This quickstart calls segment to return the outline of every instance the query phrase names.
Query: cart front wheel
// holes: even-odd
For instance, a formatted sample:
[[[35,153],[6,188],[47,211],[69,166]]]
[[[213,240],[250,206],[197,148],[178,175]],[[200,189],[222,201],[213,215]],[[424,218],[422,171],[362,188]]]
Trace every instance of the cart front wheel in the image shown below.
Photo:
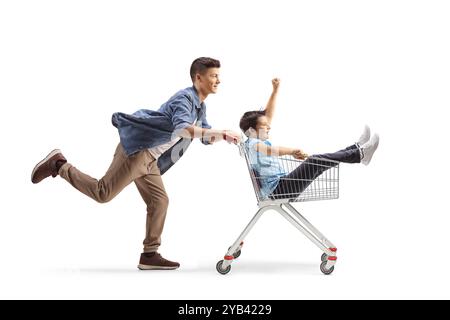
[[[320,269],[322,273],[325,273],[323,274],[327,275],[331,274],[334,270],[334,266],[333,266],[330,268],[329,269],[326,267],[327,261],[323,261],[320,265]]]
[[[216,269],[220,274],[224,275],[230,272],[231,268],[231,265],[229,265],[224,269],[222,268],[223,262],[223,260],[220,260],[216,265]]]
[[[328,259],[328,255],[325,253],[323,253],[321,257],[321,261],[324,262],[322,261],[327,261]]]

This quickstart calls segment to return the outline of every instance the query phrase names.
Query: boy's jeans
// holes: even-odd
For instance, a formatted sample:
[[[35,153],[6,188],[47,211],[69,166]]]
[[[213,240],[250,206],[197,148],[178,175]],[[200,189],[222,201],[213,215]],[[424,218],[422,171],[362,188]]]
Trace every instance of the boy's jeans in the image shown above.
[[[359,147],[355,144],[334,153],[329,153],[313,155],[304,161],[294,170],[287,175],[281,178],[277,186],[270,196],[271,199],[294,198],[298,197],[312,182],[315,179],[325,171],[331,167],[336,166],[336,162],[326,160],[331,160],[348,163],[358,163],[361,161]]]

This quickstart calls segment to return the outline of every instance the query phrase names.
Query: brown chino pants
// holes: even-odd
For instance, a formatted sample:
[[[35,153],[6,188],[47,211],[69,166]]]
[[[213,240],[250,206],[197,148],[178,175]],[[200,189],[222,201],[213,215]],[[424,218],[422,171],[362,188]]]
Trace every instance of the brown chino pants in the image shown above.
[[[157,164],[155,160],[148,150],[144,150],[127,157],[121,144],[119,143],[112,162],[104,177],[99,180],[93,178],[83,173],[69,163],[64,164],[59,171],[59,175],[67,181],[78,190],[93,199],[101,203],[107,202],[111,200],[133,181],[147,206],[146,234],[143,242],[144,246],[144,252],[153,252],[157,250],[161,242],[161,236],[165,220],[168,204],[168,199]]]

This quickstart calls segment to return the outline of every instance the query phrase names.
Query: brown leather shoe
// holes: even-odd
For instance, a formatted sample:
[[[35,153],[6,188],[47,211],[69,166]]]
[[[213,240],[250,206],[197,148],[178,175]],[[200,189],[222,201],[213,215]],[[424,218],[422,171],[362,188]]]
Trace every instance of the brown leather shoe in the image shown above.
[[[55,149],[49,153],[46,157],[35,166],[32,172],[31,181],[35,184],[50,176],[55,177],[58,175],[58,171],[61,165],[62,164],[67,162],[66,158],[64,157],[59,149]],[[58,160],[60,162],[57,164]]]
[[[170,261],[163,258],[159,253],[155,252],[150,252],[152,253],[142,253],[140,259],[140,261],[138,267],[141,270],[170,270],[177,269],[180,265],[179,263]]]

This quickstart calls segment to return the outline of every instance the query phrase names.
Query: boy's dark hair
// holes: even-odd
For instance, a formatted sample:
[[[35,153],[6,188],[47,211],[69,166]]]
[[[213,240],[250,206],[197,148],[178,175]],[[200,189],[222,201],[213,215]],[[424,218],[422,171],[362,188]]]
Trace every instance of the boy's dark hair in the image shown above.
[[[257,122],[259,117],[264,116],[265,116],[265,111],[249,111],[244,113],[240,120],[240,124],[239,124],[242,131],[247,135],[247,131],[250,128],[256,129]]]
[[[192,62],[192,64],[190,70],[190,75],[193,83],[195,79],[195,75],[198,73],[203,75],[208,68],[220,68],[220,61],[212,58],[206,57],[201,57],[196,59]]]

